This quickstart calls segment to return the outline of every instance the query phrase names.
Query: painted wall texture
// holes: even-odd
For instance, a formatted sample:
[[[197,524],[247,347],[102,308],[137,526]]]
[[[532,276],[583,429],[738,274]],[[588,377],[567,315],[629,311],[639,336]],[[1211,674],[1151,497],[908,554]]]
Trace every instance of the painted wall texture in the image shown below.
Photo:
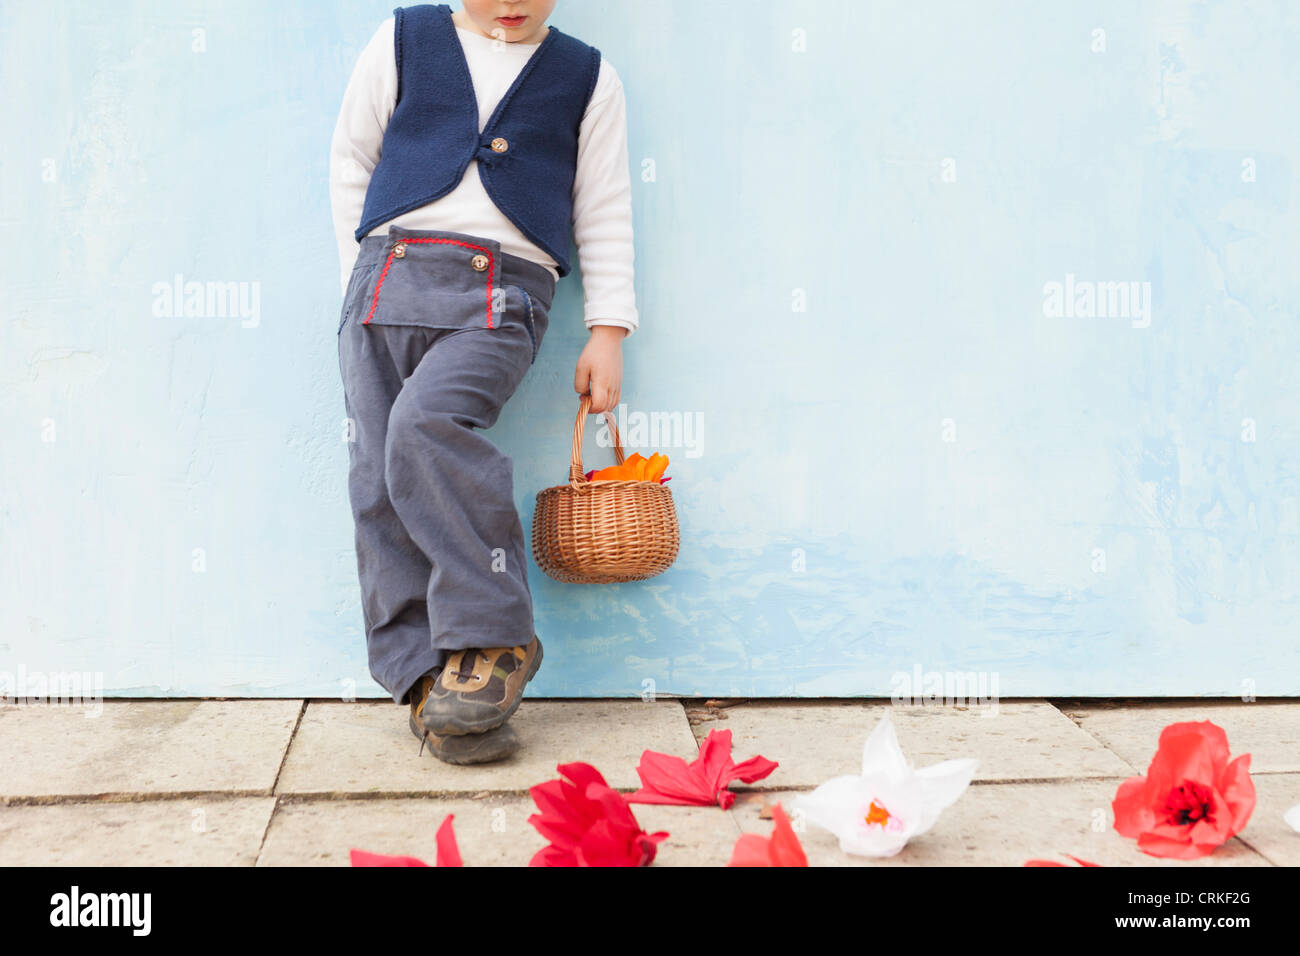
[[[693,431],[638,450],[667,452],[684,535],[678,564],[655,581],[622,586],[561,586],[530,569],[546,660],[532,694],[890,695],[949,672],[982,674],[1001,695],[1300,694],[1300,343],[1296,169],[1300,151],[1300,8],[1279,3],[742,2],[562,0],[551,22],[601,48],[628,88],[642,328],[625,345],[627,414],[678,413]],[[366,671],[350,521],[336,342],[340,287],[327,200],[328,140],[354,57],[391,8],[387,3],[298,0],[5,1],[0,6],[0,383],[4,421],[0,458],[0,672],[98,672],[109,695],[383,695]],[[527,529],[537,489],[565,480],[573,415],[572,368],[585,338],[577,277],[564,281],[537,365],[490,435],[515,457],[517,501]],[[174,289],[196,281],[233,290],[192,315]],[[592,422],[587,466],[613,463]]]

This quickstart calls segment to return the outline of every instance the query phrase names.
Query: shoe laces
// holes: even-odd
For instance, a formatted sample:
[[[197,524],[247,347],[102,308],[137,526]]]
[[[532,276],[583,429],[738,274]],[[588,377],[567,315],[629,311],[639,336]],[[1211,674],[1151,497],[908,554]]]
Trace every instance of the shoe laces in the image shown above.
[[[484,663],[490,663],[490,658],[481,651],[465,651],[461,656],[457,668],[453,672],[461,682],[472,679],[481,683],[482,677],[474,673],[472,663],[474,655],[481,656]]]

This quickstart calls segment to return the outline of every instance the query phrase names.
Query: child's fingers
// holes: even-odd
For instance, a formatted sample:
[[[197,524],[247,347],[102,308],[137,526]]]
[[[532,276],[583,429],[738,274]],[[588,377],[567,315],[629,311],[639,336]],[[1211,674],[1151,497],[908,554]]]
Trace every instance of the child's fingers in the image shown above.
[[[583,362],[580,361],[575,368],[574,385],[575,392],[580,396],[588,392],[591,382],[591,376],[589,367]]]
[[[592,399],[591,411],[596,412],[603,412],[612,409],[613,405],[610,403],[611,391],[609,387],[604,383],[593,380],[591,389]]]
[[[602,411],[614,411],[618,406],[621,396],[621,383],[616,382],[612,383],[593,381],[592,389],[593,399],[593,410]]]

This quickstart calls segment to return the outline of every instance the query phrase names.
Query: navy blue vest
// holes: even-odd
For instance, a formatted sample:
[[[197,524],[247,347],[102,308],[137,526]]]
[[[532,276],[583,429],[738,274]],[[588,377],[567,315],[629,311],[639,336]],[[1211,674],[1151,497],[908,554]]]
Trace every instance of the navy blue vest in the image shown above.
[[[423,5],[395,9],[395,45],[398,79],[397,103],[383,137],[381,159],[373,171],[355,237],[358,241],[378,225],[447,194],[459,183],[469,162],[476,159],[480,178],[491,200],[527,238],[554,258],[561,276],[569,272],[573,188],[577,157],[579,128],[601,65],[599,51],[552,27],[494,111],[480,135],[479,114],[468,66],[447,4]]]

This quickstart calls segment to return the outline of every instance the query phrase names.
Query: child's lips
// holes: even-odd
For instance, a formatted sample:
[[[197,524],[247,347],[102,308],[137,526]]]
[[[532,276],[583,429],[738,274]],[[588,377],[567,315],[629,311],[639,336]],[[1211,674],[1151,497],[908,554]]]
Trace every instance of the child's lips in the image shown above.
[[[527,18],[526,16],[516,16],[512,17],[497,17],[496,21],[509,28],[515,28],[522,25]]]

